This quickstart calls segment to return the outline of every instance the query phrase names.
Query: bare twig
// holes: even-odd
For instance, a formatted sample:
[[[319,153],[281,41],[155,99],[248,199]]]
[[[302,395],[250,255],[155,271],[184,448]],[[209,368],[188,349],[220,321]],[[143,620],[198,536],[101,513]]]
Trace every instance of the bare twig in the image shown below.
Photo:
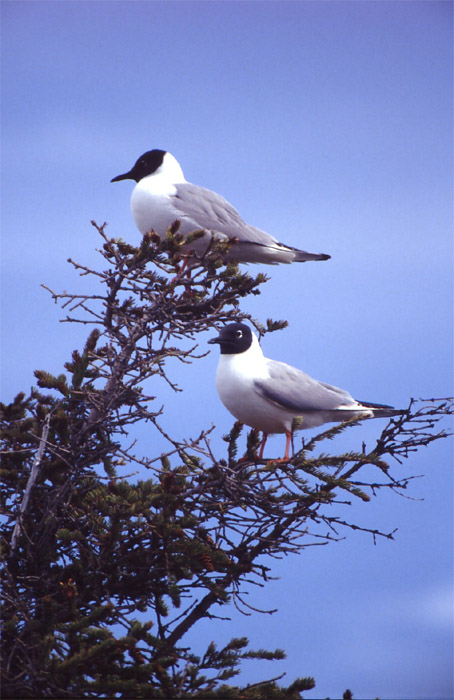
[[[31,492],[38,476],[41,463],[50,427],[50,421],[54,410],[52,407],[48,412],[44,421],[41,438],[40,436],[38,449],[33,461],[29,478],[27,484],[22,502],[20,506],[18,517],[12,534],[11,543],[10,556],[14,556],[18,539],[23,522],[23,518],[28,506]]]

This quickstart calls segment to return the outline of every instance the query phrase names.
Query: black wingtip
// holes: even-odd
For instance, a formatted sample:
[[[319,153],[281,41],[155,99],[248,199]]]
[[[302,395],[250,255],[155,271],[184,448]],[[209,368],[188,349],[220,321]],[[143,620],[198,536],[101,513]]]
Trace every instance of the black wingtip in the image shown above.
[[[295,255],[294,262],[320,261],[325,261],[331,259],[331,256],[327,254],[315,254],[309,253],[305,251],[296,250]]]
[[[385,418],[389,418],[404,414],[406,410],[395,408],[391,406],[384,404],[376,404],[376,403],[357,401],[364,407],[370,409],[374,412],[374,417],[378,418],[380,417]]]

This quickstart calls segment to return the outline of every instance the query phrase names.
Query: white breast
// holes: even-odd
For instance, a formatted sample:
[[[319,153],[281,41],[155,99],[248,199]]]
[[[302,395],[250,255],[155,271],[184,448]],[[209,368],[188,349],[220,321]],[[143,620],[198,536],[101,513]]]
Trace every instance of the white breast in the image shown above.
[[[133,190],[131,198],[131,212],[137,227],[143,235],[153,229],[159,236],[164,237],[170,225],[176,220],[180,221],[178,232],[184,236],[200,228],[199,223],[179,209],[175,208],[172,196],[176,191],[176,186],[163,177],[154,174],[141,180]],[[198,257],[202,257],[206,252],[211,240],[211,235],[207,232],[203,237],[194,241],[186,252],[194,252]]]
[[[153,176],[150,176],[141,180],[135,187],[131,196],[131,212],[137,227],[143,235],[153,229],[160,235],[164,235],[167,229],[177,217],[171,204],[170,195],[174,194],[176,190],[175,185],[163,182]]]
[[[131,210],[135,223],[142,234],[154,230],[161,236],[165,235],[167,229],[175,219],[182,217],[172,204],[172,197],[176,192],[176,184],[186,182],[181,168],[178,162],[170,153],[166,153],[161,166],[152,174],[141,179],[136,185],[131,196]],[[194,230],[195,226],[192,226],[190,230]],[[183,229],[181,233],[187,233]]]
[[[227,409],[239,420],[249,426],[268,433],[281,433],[291,429],[294,414],[280,408],[276,405],[262,397],[253,384],[255,379],[267,379],[269,373],[257,340],[247,352],[233,355],[224,354],[220,356],[216,377],[216,385],[221,400]]]

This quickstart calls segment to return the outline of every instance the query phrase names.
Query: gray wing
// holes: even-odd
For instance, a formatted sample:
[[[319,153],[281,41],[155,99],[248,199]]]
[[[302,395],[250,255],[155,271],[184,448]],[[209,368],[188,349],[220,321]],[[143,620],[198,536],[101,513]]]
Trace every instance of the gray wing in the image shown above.
[[[172,197],[172,203],[182,219],[194,221],[196,227],[212,231],[219,232],[229,237],[237,237],[239,241],[257,243],[264,245],[275,245],[278,240],[269,234],[246,224],[235,208],[220,195],[212,191],[190,183],[181,183],[176,185],[176,192]]]
[[[262,396],[283,408],[296,412],[337,410],[340,406],[354,406],[358,404],[347,391],[339,388],[316,380],[299,370],[284,363],[268,359],[269,378],[255,381],[254,386]]]

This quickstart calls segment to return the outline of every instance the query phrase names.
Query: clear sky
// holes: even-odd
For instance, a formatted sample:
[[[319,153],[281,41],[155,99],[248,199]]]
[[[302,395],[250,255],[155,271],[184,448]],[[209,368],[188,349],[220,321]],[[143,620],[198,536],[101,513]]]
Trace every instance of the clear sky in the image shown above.
[[[128,210],[132,182],[110,183],[112,177],[127,170],[142,152],[157,147],[174,153],[188,180],[222,193],[247,221],[302,249],[332,254],[331,261],[268,269],[272,280],[242,307],[258,319],[287,318],[290,328],[264,338],[265,354],[297,366],[319,379],[347,388],[359,399],[406,407],[410,398],[452,395],[452,2],[240,2],[48,2],[2,1],[2,122],[3,400],[31,387],[35,367],[59,373],[73,348],[84,343],[84,329],[57,322],[62,314],[39,284],[63,291],[85,288],[66,261],[69,256],[87,265],[101,265],[91,219],[110,222],[108,232],[132,242],[140,240]],[[274,616],[241,617],[234,612],[231,623],[207,624],[192,643],[248,635],[252,647],[285,648],[288,660],[257,668],[258,661],[244,665],[244,683],[286,671],[288,683],[298,675],[314,675],[318,686],[306,698],[337,697],[349,686],[357,698],[452,698],[452,621],[453,531],[452,445],[445,440],[395,467],[396,474],[425,474],[411,486],[412,501],[390,494],[352,508],[352,518],[388,531],[398,528],[395,542],[353,534],[339,544],[307,549],[301,555],[276,563],[280,579],[256,594],[254,605],[280,609]],[[207,358],[174,373],[185,393],[166,396],[168,425],[178,411],[182,436],[194,435],[215,422],[214,450],[222,456],[222,436],[233,423],[214,391],[214,375],[219,352],[216,347]],[[371,444],[385,423],[372,421],[348,433],[347,445]],[[284,447],[281,437],[273,437],[268,448],[275,454]]]

